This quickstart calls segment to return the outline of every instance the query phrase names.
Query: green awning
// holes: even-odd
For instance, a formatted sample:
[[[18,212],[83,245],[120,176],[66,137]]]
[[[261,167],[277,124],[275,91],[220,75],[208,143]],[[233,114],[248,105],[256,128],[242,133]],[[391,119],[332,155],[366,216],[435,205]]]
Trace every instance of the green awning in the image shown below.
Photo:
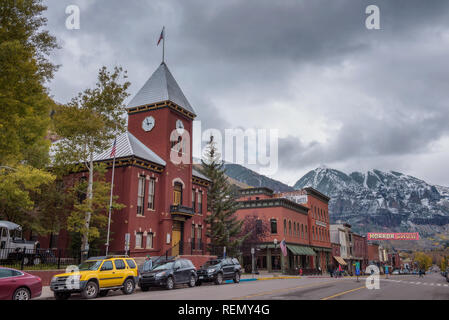
[[[316,253],[309,247],[299,245],[287,244],[287,248],[295,255],[301,255],[312,256],[316,256]]]

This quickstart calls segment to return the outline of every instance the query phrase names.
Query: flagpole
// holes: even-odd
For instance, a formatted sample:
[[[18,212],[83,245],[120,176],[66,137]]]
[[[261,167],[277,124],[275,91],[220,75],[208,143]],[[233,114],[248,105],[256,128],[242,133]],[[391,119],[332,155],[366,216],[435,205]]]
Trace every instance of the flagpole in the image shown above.
[[[112,211],[113,191],[114,181],[115,171],[115,167],[116,153],[116,149],[114,153],[112,172],[111,186],[110,199],[109,207],[108,222],[107,236],[106,249],[106,257],[108,254],[110,235],[111,213]],[[118,147],[116,145],[116,141],[115,139],[114,148]]]
[[[165,60],[165,25],[163,28],[163,57],[162,61],[164,64]]]

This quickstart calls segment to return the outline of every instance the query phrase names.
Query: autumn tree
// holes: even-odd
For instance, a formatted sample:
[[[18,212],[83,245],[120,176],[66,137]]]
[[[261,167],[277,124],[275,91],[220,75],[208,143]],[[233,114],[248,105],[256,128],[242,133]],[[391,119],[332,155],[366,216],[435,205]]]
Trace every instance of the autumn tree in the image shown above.
[[[115,67],[113,71],[108,71],[106,67],[102,67],[99,71],[96,86],[91,89],[87,89],[74,98],[67,105],[59,106],[56,110],[54,117],[55,128],[56,132],[62,139],[55,144],[55,155],[54,160],[55,166],[66,169],[71,172],[87,170],[88,176],[85,186],[86,190],[86,200],[79,206],[69,221],[82,235],[82,252],[87,255],[89,239],[97,236],[96,228],[91,226],[91,220],[102,219],[96,216],[98,212],[96,205],[96,199],[94,184],[94,177],[97,165],[94,161],[94,155],[99,154],[110,148],[114,137],[125,130],[125,110],[124,101],[129,95],[127,91],[130,84],[127,80],[126,72],[120,67]],[[81,215],[80,210],[84,210],[84,226],[80,228],[75,220],[79,220]]]
[[[428,270],[432,265],[432,258],[428,255],[422,252],[417,252],[414,256],[414,260],[418,265],[419,268],[424,270]]]
[[[220,159],[220,155],[217,151],[216,144],[212,136],[207,146],[205,157],[202,161],[202,173],[206,175],[211,181],[211,186],[208,192],[208,199],[207,203],[209,214],[205,220],[207,225],[206,234],[211,240],[210,249],[218,254],[217,249],[225,247],[229,255],[237,255],[240,247],[244,239],[241,235],[242,223],[244,222],[238,220],[235,213],[238,208],[238,204],[233,194],[231,186],[226,177],[224,170],[224,163]]]
[[[4,166],[0,167],[0,220],[4,220],[13,221],[21,225],[26,229],[34,230],[39,220],[36,216],[32,214],[35,204],[30,194],[35,193],[39,194],[42,190],[41,187],[53,182],[55,177],[51,174],[42,170],[37,169],[27,165],[19,165],[15,168]]]
[[[50,110],[54,105],[48,94],[48,90],[45,85],[52,78],[57,67],[48,60],[48,56],[57,46],[56,39],[43,29],[47,20],[42,14],[46,9],[41,0],[2,0],[0,4],[0,139],[0,165],[15,165],[19,162],[29,162],[35,160],[37,152],[41,157],[45,157],[48,153],[49,142],[45,140],[50,120]]]
[[[57,67],[48,60],[48,56],[57,46],[56,39],[45,30],[46,20],[42,14],[46,9],[41,0],[1,0],[0,5],[0,219],[5,219],[13,221],[27,228],[34,229],[39,218],[35,215],[33,194],[39,194],[44,186],[52,183],[56,177],[44,170],[49,161],[48,152],[50,142],[45,139],[50,121],[50,110],[55,104],[48,95],[47,82],[52,79]]]
[[[255,247],[259,244],[265,241],[265,240],[270,234],[270,225],[267,220],[263,220],[255,214],[245,216],[243,220],[241,232],[240,237],[244,239],[242,242],[242,255],[251,255],[251,248]]]
[[[88,180],[81,179],[77,182],[74,185],[69,191],[72,199],[76,199],[72,209],[67,219],[67,227],[68,231],[79,235],[80,238],[87,234],[89,238],[89,244],[96,243],[98,248],[98,242],[105,243],[105,232],[101,232],[107,228],[108,216],[104,214],[109,207],[110,193],[111,184],[105,181],[106,165],[96,165],[94,171],[94,176],[92,188],[92,199],[87,198]],[[120,210],[126,206],[117,202],[118,196],[113,196],[112,210]],[[89,211],[91,215],[88,230],[85,221],[85,214]]]

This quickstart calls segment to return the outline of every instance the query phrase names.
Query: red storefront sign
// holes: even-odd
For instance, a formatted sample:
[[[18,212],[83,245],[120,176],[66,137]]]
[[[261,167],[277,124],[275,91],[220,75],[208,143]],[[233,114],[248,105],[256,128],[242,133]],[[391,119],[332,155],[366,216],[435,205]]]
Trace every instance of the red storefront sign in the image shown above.
[[[419,240],[419,233],[368,233],[367,235],[367,239],[370,240]]]

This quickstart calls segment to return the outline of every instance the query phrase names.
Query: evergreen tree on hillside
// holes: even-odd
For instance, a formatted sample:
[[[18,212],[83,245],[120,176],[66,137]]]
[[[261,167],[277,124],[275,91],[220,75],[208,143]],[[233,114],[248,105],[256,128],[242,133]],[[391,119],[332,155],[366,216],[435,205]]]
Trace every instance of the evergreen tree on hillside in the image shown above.
[[[206,150],[205,159],[202,159],[202,173],[206,175],[211,181],[211,186],[208,192],[208,212],[210,212],[206,219],[207,226],[206,235],[211,239],[210,250],[217,255],[221,255],[223,251],[222,247],[226,247],[227,255],[237,255],[244,238],[240,235],[243,221],[237,220],[235,213],[238,208],[238,204],[232,191],[232,188],[228,181],[224,171],[224,163],[220,159],[220,155],[217,151],[212,135]]]

